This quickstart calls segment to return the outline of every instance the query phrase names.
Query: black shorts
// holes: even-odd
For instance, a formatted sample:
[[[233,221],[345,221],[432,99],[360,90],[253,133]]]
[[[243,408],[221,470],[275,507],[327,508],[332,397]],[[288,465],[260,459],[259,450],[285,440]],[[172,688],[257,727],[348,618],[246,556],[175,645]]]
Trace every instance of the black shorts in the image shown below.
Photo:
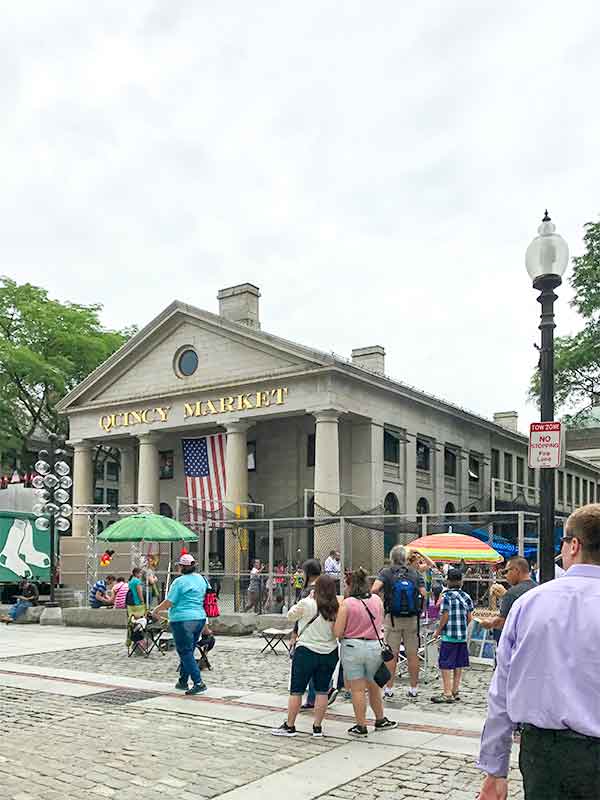
[[[311,679],[313,683],[316,694],[328,694],[330,682],[338,660],[338,651],[337,647],[328,654],[319,654],[304,646],[296,646],[292,662],[290,695],[302,695],[306,690]]]

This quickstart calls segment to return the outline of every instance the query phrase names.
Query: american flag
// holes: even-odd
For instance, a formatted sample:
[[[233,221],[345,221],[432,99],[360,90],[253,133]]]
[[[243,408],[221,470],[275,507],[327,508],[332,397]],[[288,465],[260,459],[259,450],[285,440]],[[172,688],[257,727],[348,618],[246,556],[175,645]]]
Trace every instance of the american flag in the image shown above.
[[[186,493],[190,502],[190,522],[204,522],[208,518],[220,520],[224,519],[224,505],[226,488],[225,460],[226,440],[226,434],[217,434],[200,438],[182,440],[184,463],[184,470],[186,478]]]

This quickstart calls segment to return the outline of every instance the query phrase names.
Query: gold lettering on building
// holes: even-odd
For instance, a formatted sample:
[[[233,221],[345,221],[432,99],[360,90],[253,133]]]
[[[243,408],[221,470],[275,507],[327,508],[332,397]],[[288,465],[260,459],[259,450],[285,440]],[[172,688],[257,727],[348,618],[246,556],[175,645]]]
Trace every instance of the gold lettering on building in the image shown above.
[[[269,390],[243,393],[236,396],[227,396],[213,400],[209,399],[184,404],[184,419],[195,417],[201,417],[209,415],[250,410],[257,408],[266,408],[274,404],[281,405],[286,402],[288,394],[288,387],[279,387]]]
[[[159,407],[139,409],[125,412],[118,412],[102,415],[99,420],[99,426],[107,433],[115,429],[132,426],[140,424],[150,424],[153,422],[167,422],[169,413],[171,406]]]
[[[244,393],[234,396],[227,396],[216,398],[183,403],[183,415],[184,419],[264,408],[272,406],[285,404],[288,397],[288,387],[277,387],[272,389]],[[99,418],[99,425],[107,434],[113,430],[142,424],[147,425],[158,422],[163,423],[168,422],[171,406],[159,406],[105,414]]]

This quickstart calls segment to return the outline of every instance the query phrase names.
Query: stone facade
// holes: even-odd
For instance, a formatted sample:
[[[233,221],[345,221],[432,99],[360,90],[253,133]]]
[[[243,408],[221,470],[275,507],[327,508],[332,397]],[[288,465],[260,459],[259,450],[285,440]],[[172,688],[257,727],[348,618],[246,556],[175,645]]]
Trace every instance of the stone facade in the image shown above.
[[[99,442],[121,448],[120,502],[150,503],[158,513],[161,502],[177,513],[178,499],[186,495],[181,439],[224,431],[228,434],[228,503],[262,503],[267,517],[296,503],[300,514],[307,489],[320,507],[336,512],[346,497],[363,510],[382,506],[406,514],[490,510],[492,486],[496,497],[515,496],[514,486],[522,476],[524,494],[535,502],[538,479],[526,469],[527,439],[517,432],[513,412],[497,415],[498,424],[387,378],[383,373],[383,347],[357,348],[352,363],[295,344],[260,331],[257,288],[247,284],[220,292],[223,317],[175,301],[61,402],[61,411],[69,416],[71,441],[74,446],[74,503],[92,503],[91,448]],[[583,460],[568,458],[567,468],[597,493],[600,468]],[[335,542],[336,531],[316,529],[315,552],[322,557]],[[179,355],[189,349],[197,355],[198,368],[184,378],[178,366]],[[173,453],[173,477],[159,480],[160,453]],[[247,472],[247,442],[255,443],[257,470]],[[85,517],[75,518],[74,536],[86,535]],[[493,451],[499,454],[495,468]]]

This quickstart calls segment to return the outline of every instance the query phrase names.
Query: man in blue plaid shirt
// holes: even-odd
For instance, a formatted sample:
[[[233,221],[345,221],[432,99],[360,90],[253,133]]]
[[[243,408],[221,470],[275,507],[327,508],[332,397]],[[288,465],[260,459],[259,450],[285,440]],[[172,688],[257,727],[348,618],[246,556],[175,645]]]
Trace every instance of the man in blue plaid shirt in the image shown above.
[[[442,694],[430,698],[435,703],[451,703],[460,700],[460,684],[463,668],[469,666],[469,656],[467,644],[467,630],[471,619],[474,606],[471,597],[461,589],[462,583],[462,574],[460,570],[450,569],[448,573],[448,587],[442,596],[439,622],[435,633],[435,637],[442,636],[439,658],[439,667],[441,671],[443,689]]]

